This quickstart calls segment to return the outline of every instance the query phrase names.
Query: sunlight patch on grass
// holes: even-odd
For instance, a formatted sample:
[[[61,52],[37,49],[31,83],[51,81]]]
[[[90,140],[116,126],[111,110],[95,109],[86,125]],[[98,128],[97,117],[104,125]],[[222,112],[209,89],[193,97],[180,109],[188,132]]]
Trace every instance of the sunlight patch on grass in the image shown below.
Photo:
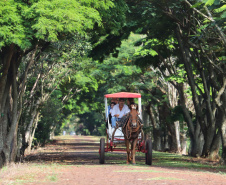
[[[108,160],[105,162],[112,164],[126,164],[126,161],[124,160]]]
[[[226,172],[223,172],[219,171],[218,173],[221,175],[225,175],[226,177]]]
[[[168,172],[164,171],[152,170],[120,170],[116,171],[113,172],[117,172],[126,172],[124,173],[131,172],[137,173],[142,172],[155,173],[179,173],[177,172],[172,172],[166,171]]]
[[[137,179],[139,180],[146,180],[150,181],[151,180],[156,180],[154,181],[159,180],[183,180],[185,179],[181,179],[169,177],[157,177],[153,178],[141,179]]]
[[[3,170],[0,170],[0,184],[24,184],[34,182],[43,182],[56,181],[56,172],[60,172],[60,171],[63,167],[63,165],[55,164],[38,164],[32,163],[34,164],[16,164],[9,166]],[[42,174],[42,178],[40,180],[40,174]],[[47,178],[50,177],[52,178]]]
[[[17,182],[15,183],[20,184],[21,182],[21,184],[30,182],[34,182],[35,178],[36,178],[39,176],[35,174],[24,174],[22,175],[18,175],[12,178],[11,181],[13,182]]]
[[[49,180],[52,182],[56,182],[58,179],[56,174],[51,174],[53,175],[48,175],[47,178]]]
[[[226,169],[226,166],[216,165],[206,162],[202,162],[202,160],[197,160],[197,158],[195,158],[188,156],[183,156],[178,154],[174,154],[163,152],[158,152],[154,151],[153,154],[153,163],[155,166],[166,167],[184,167],[190,169],[192,168],[197,169],[207,168],[218,169]]]

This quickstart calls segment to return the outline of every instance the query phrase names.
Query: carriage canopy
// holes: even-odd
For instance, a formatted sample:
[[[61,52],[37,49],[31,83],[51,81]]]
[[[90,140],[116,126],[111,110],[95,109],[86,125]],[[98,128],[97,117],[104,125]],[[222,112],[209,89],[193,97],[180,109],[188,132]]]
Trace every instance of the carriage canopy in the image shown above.
[[[142,115],[141,100],[141,94],[139,93],[122,92],[121,92],[117,92],[119,93],[108,94],[104,95],[105,99],[104,97],[105,101],[105,112],[107,116],[108,114],[108,110],[107,105],[108,107],[107,102],[107,98],[138,98],[138,108],[140,113],[140,117],[142,120]]]
[[[124,92],[117,92],[119,93],[107,94],[104,96],[107,98],[141,98],[141,94],[140,93],[136,93]]]

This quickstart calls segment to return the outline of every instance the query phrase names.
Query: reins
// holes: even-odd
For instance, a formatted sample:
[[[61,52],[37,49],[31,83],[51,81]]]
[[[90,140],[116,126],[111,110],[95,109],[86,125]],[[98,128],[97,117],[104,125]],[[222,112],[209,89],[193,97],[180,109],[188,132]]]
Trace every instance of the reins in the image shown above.
[[[134,129],[131,125],[133,120],[136,120],[134,119],[132,119],[132,115],[130,114],[129,113],[129,117],[124,125],[123,129],[125,129],[125,135],[128,140],[132,138],[131,137],[132,133],[135,133],[139,131],[140,133],[141,129],[141,122],[140,122],[138,114],[137,114],[136,118],[137,127],[135,128]]]

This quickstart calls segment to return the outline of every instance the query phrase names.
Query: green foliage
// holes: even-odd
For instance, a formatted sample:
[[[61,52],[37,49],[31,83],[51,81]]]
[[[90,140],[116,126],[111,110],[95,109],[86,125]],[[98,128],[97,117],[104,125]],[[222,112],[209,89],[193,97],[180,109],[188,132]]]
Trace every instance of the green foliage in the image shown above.
[[[25,12],[25,16],[30,19],[34,20],[32,27],[35,33],[36,38],[45,40],[50,41],[54,41],[58,40],[58,33],[68,33],[79,32],[80,34],[84,34],[86,29],[92,29],[95,22],[99,24],[101,23],[101,19],[97,10],[91,7],[85,6],[81,4],[81,2],[73,0],[53,0],[51,1],[41,0],[34,4]]]
[[[103,21],[101,22],[103,23],[102,27],[95,27],[95,31],[92,33],[92,37],[90,40],[93,45],[93,48],[89,54],[90,58],[91,57],[95,60],[99,60],[103,61],[105,57],[108,57],[112,52],[116,57],[119,51],[115,48],[120,47],[122,39],[125,39],[129,37],[130,31],[126,30],[126,19],[127,19],[126,15],[128,11],[127,3],[123,0],[116,0],[118,1],[114,1],[114,6],[106,10],[101,11],[100,13]]]
[[[78,115],[79,119],[78,126],[76,130],[77,133],[81,133],[83,135],[99,135],[103,134],[103,129],[102,131],[101,127],[104,127],[100,124],[104,122],[103,121],[102,115],[96,112],[89,112],[87,111],[86,113]]]
[[[225,5],[221,6],[221,7],[214,10],[217,14],[218,13],[222,12],[226,10],[226,5]]]
[[[118,52],[118,58],[116,58],[112,56],[108,58],[101,63],[97,64],[97,68],[93,72],[93,74],[97,80],[101,82],[100,91],[103,88],[104,93],[103,92],[102,97],[104,94],[118,92],[123,91],[129,91],[133,92],[136,88],[132,83],[138,79],[139,79],[139,74],[142,72],[140,68],[135,66],[133,63],[133,56],[135,52],[136,48],[134,48],[134,43],[138,41],[137,40],[142,38],[138,35],[131,34],[131,35],[128,40],[122,42],[121,48],[117,48]]]
[[[32,46],[36,40],[52,41],[56,41],[60,38],[64,37],[67,35],[82,34],[86,36],[87,30],[93,29],[94,24],[97,23],[100,27],[102,19],[99,11],[101,11],[113,7],[113,3],[109,0],[105,1],[101,0],[97,1],[64,0],[43,0],[31,1],[27,2],[20,0],[8,0],[6,1],[1,1],[0,4],[0,48],[7,46],[13,43],[17,45],[22,49],[26,49]]]
[[[98,132],[100,135],[101,136],[107,135],[106,134],[106,125],[105,123],[101,124],[100,128],[99,126],[98,128]]]
[[[104,94],[122,91],[129,91],[134,92],[136,86],[132,83],[139,79],[139,75],[143,72],[140,68],[133,65],[133,54],[135,53],[134,44],[141,36],[132,34],[128,41],[122,41],[122,46],[118,48],[119,52],[118,58],[110,57],[102,62],[104,63],[94,62],[89,59],[84,57],[76,61],[72,66],[74,70],[70,72],[70,76],[61,81],[60,88],[63,96],[68,94],[73,94],[73,90],[70,89],[76,89],[77,93],[69,99],[65,103],[63,111],[65,116],[68,115],[66,119],[64,119],[62,127],[70,127],[67,125],[74,125],[76,128],[76,132],[87,135],[89,134],[102,135],[105,133],[104,111],[103,98]],[[74,120],[68,119],[72,113],[78,120],[74,119]],[[65,55],[68,60],[70,57],[70,55]]]
[[[209,6],[214,5],[212,4],[216,1],[214,0],[206,0],[208,1],[204,0],[206,1],[205,6]]]
[[[175,123],[173,122],[180,121],[178,122],[183,123],[184,120],[182,108],[181,106],[178,106],[174,107],[171,111],[170,117],[168,119],[170,123]]]
[[[135,56],[142,55],[140,56],[144,56],[149,55],[154,56],[158,55],[158,53],[152,49],[144,49],[142,50],[136,52],[138,53],[135,53]]]
[[[29,32],[27,28],[23,26],[23,17],[19,14],[17,4],[14,0],[10,0],[6,1],[1,1],[0,4],[0,49],[4,46],[9,45],[12,43],[14,43],[19,46],[23,49],[27,47],[31,46],[31,44],[29,40],[29,37],[27,37],[27,33]]]
[[[76,114],[73,113],[69,114],[64,114],[64,115],[61,120],[61,125],[60,129],[62,134],[62,131],[66,131],[66,133],[68,133],[75,132],[76,130],[76,125],[77,127],[78,118],[74,115]]]
[[[169,77],[165,78],[165,80],[170,81],[174,81],[178,83],[185,83],[187,81],[186,76],[186,72],[184,68],[184,65],[182,64],[180,64],[177,69],[177,74],[175,75],[167,76]]]
[[[153,127],[151,126],[145,126],[141,129],[143,129],[144,134],[149,134],[153,132]]]
[[[47,101],[41,111],[41,118],[39,121],[35,134],[35,144],[45,144],[50,138],[50,133],[53,132],[57,135],[60,133],[61,133],[60,126],[60,121],[63,116],[61,112],[63,106],[59,99],[53,97],[58,95],[57,94],[57,93],[55,93],[52,98]]]

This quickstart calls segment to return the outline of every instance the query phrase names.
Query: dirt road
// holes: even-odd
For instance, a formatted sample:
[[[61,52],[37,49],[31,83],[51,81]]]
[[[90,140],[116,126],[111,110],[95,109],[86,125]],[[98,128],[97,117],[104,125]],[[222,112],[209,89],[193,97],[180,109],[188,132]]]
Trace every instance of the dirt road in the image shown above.
[[[208,184],[221,185],[226,184],[226,175],[222,175],[218,173],[202,172],[195,170],[189,170],[181,168],[175,168],[161,167],[155,166],[154,160],[152,166],[148,166],[144,164],[144,156],[140,155],[136,157],[137,165],[126,165],[126,154],[122,152],[106,155],[106,162],[104,165],[100,165],[98,152],[99,146],[98,140],[93,139],[93,137],[75,136],[74,139],[56,141],[56,143],[48,146],[45,150],[50,152],[43,152],[43,154],[39,155],[39,160],[47,163],[58,162],[65,165],[73,165],[62,170],[58,177],[58,181],[52,184],[76,184],[80,185],[85,184],[146,184],[190,184],[195,185]],[[28,160],[32,161],[32,155]],[[36,156],[34,156],[33,160],[37,160]]]
[[[209,171],[202,171],[195,169],[189,169],[181,167],[180,168],[170,167],[162,167],[155,165],[155,158],[151,167],[144,164],[144,155],[140,154],[136,157],[137,165],[126,165],[126,154],[122,152],[116,153],[108,153],[106,156],[106,164],[102,165],[99,164],[99,156],[98,152],[99,148],[99,141],[93,137],[83,136],[72,136],[59,140],[58,140],[44,148],[38,150],[31,155],[27,156],[25,160],[27,165],[32,164],[39,168],[43,168],[44,170],[37,172],[31,180],[27,181],[15,181],[11,180],[12,184],[17,184],[16,182],[20,182],[18,184],[37,185],[42,184],[47,185],[51,184],[56,185],[96,185],[94,184],[103,185],[107,184],[122,185],[148,184],[163,185],[163,184],[172,185],[178,184],[179,185],[226,185],[226,177],[225,173],[216,173]],[[47,166],[53,166],[50,168]]]

